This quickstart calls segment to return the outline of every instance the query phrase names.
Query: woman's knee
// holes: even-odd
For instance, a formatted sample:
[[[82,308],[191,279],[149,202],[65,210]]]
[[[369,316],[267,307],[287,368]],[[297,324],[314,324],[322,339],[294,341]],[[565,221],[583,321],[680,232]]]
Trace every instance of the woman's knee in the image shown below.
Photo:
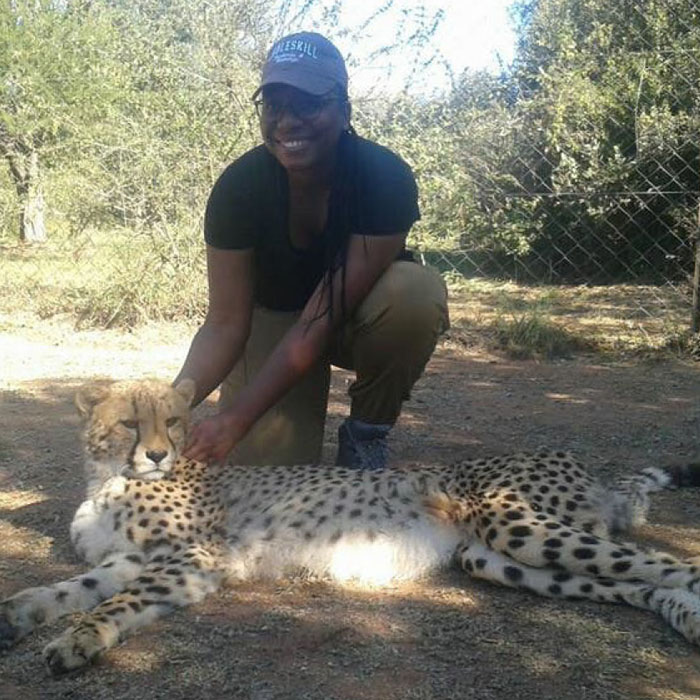
[[[419,327],[434,328],[439,333],[447,329],[449,325],[447,305],[447,291],[443,280],[435,271],[412,262],[400,261],[392,264],[378,281],[358,311],[360,323],[363,316],[371,322],[381,317],[384,324],[392,324],[398,329],[405,327],[410,328],[415,332]]]

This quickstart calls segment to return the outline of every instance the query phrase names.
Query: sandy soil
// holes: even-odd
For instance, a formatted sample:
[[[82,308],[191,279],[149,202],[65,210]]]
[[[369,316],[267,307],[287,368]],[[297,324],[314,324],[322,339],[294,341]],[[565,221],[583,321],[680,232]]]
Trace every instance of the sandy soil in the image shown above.
[[[297,580],[243,586],[225,591],[188,610],[180,611],[109,652],[93,669],[54,681],[43,670],[39,651],[66,623],[45,629],[0,658],[0,698],[146,699],[215,698],[340,700],[553,698],[571,700],[621,698],[688,699],[700,696],[700,654],[657,618],[641,611],[589,603],[560,603],[474,581],[452,571],[418,584],[378,591],[339,590],[322,583]],[[588,357],[553,363],[515,362],[464,348],[449,338],[439,347],[393,434],[392,459],[406,464],[496,453],[546,445],[572,449],[606,477],[634,467],[697,458],[700,448],[700,376],[697,365],[602,363]],[[77,421],[70,399],[78,384],[93,377],[173,376],[183,358],[192,329],[180,325],[155,326],[132,333],[75,331],[66,320],[42,321],[26,316],[0,316],[0,596],[81,571],[70,549],[66,530],[82,493]],[[657,496],[651,515],[656,524],[640,533],[646,541],[682,554],[700,554],[700,492],[689,490]],[[333,458],[335,428],[346,410],[347,373],[334,373],[326,456]]]

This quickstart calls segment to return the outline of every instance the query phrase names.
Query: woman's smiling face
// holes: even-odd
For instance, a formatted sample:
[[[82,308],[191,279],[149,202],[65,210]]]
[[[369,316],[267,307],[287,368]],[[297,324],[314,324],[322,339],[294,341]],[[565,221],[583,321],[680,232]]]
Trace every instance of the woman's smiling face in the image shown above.
[[[259,106],[261,132],[265,145],[287,171],[294,171],[321,168],[332,163],[339,137],[349,124],[349,104],[335,92],[321,96],[315,96],[285,84],[272,84],[263,89],[261,102]]]

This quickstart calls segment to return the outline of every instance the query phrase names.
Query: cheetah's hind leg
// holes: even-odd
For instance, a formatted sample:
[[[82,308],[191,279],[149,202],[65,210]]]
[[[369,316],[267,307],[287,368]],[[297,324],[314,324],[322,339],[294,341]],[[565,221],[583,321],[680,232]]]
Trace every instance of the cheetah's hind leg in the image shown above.
[[[685,588],[696,595],[700,595],[700,572],[697,566],[666,553],[654,551],[647,551],[632,543],[620,543],[595,535],[576,527],[567,525],[549,516],[525,511],[518,521],[491,527],[488,531],[479,533],[479,540],[489,548],[502,553],[523,564],[537,568],[552,568],[586,576],[628,581],[637,581],[667,588]]]
[[[632,581],[621,581],[572,573],[559,569],[534,567],[517,561],[503,553],[494,551],[476,540],[465,544],[458,549],[456,557],[461,566],[473,576],[514,588],[524,589],[543,596],[570,600],[583,599],[606,603],[621,603],[655,612],[693,644],[700,645],[700,597],[682,588],[670,588]]]

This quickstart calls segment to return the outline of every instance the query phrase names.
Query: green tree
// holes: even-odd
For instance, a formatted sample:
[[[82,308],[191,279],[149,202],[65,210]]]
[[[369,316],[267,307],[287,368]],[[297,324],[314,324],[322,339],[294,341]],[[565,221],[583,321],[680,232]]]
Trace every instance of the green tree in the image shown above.
[[[528,166],[529,174],[518,175],[525,188],[539,200],[535,215],[543,233],[534,246],[535,257],[562,276],[610,278],[679,274],[690,264],[691,211],[699,187],[698,128],[697,105],[700,94],[700,34],[694,5],[683,0],[648,0],[619,2],[611,0],[539,0],[519,4],[521,39],[514,74],[518,88],[517,110],[526,123],[538,126],[528,134],[532,144],[518,158]]]
[[[147,0],[137,3],[120,3],[122,40],[118,59],[128,69],[129,80],[119,105],[105,151],[103,137],[90,155],[109,196],[107,207],[114,220],[133,229],[148,229],[162,222],[190,222],[194,212],[199,216],[207,190],[225,162],[252,145],[257,131],[250,96],[254,89],[263,55],[263,33],[268,27],[262,18],[269,16],[269,2],[225,2],[193,3],[181,0],[164,3],[157,0]],[[261,19],[254,20],[256,7]]]
[[[47,0],[2,0],[0,7],[0,152],[7,164],[18,200],[20,239],[27,242],[44,241],[46,237],[44,190],[44,170],[48,163],[61,161],[63,145],[72,136],[77,138],[86,127],[103,119],[118,91],[123,73],[120,66],[109,61],[109,48],[117,38],[106,7],[87,2],[51,2]]]

